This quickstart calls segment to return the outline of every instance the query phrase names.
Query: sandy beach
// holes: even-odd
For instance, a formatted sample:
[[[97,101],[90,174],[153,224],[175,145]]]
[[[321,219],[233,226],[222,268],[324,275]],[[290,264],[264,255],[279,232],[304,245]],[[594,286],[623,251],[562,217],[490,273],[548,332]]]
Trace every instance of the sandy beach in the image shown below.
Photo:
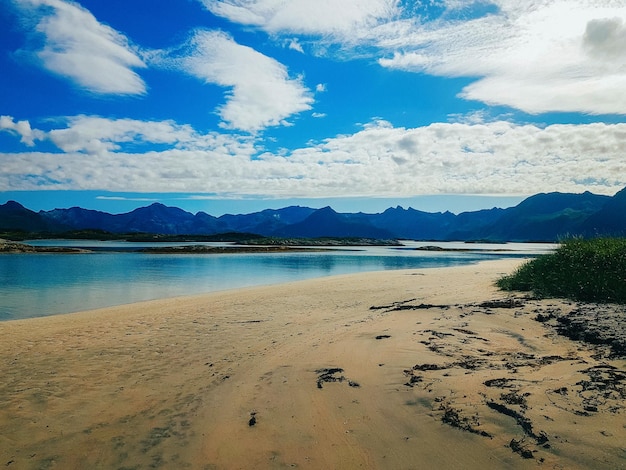
[[[463,267],[358,274],[143,303],[65,315],[0,323],[0,465],[10,469],[137,469],[160,468],[220,469],[300,468],[323,469],[484,469],[488,468],[603,469],[626,468],[626,360],[611,353],[609,347],[574,341],[558,334],[545,318],[577,308],[575,303],[559,300],[535,300],[498,291],[492,283],[503,274],[511,272],[522,260],[499,260]]]

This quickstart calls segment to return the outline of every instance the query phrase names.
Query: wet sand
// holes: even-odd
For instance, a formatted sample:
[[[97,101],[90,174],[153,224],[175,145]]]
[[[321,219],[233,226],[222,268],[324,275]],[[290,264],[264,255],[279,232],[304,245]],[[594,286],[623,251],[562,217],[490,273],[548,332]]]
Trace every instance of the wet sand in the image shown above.
[[[242,468],[384,468],[392,469],[447,468],[481,469],[490,468],[626,469],[626,361],[607,346],[584,343],[557,334],[553,320],[582,306],[559,300],[532,300],[498,291],[492,284],[501,274],[510,273],[521,260],[499,260],[463,267],[360,274],[143,303],[66,315],[0,323],[0,465],[11,469],[78,468],[145,469],[150,468],[231,469]]]

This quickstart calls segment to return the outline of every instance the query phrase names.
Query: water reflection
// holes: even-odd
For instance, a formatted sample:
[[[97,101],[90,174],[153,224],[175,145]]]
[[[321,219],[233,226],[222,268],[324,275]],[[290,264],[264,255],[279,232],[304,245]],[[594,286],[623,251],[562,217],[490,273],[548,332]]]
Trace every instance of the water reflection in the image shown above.
[[[0,320],[13,319],[56,314],[153,299],[193,294],[258,285],[265,285],[331,275],[381,270],[452,266],[505,256],[528,256],[529,251],[503,252],[439,252],[396,250],[384,247],[372,247],[357,251],[334,250],[329,252],[228,254],[208,255],[158,255],[135,253],[103,252],[88,254],[20,254],[0,256]]]

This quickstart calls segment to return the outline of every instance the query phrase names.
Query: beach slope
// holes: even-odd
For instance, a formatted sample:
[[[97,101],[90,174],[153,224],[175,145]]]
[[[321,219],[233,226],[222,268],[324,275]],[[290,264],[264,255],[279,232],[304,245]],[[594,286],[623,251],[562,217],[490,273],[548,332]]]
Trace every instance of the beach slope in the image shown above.
[[[498,277],[513,270],[521,260],[499,260],[464,267],[394,271],[333,277],[280,285],[149,302],[66,315],[0,323],[0,466],[22,469],[55,468],[189,468],[193,469],[268,468],[476,468],[626,468],[626,362],[603,347],[577,342],[557,334],[547,321],[536,321],[577,307],[570,302],[527,299],[498,291],[493,284]]]

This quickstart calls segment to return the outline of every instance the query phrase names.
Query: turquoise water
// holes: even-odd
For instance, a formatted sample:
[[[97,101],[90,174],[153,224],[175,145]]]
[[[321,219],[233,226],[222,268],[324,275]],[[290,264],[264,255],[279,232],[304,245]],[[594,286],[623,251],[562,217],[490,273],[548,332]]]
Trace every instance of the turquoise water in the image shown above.
[[[267,285],[332,275],[395,269],[408,269],[451,266],[508,256],[529,256],[551,247],[535,245],[518,245],[510,252],[490,251],[499,245],[485,250],[477,247],[477,252],[428,252],[377,247],[353,251],[251,254],[163,255],[107,251],[84,254],[14,254],[0,255],[0,321],[58,314],[154,299],[196,294],[256,285]]]

